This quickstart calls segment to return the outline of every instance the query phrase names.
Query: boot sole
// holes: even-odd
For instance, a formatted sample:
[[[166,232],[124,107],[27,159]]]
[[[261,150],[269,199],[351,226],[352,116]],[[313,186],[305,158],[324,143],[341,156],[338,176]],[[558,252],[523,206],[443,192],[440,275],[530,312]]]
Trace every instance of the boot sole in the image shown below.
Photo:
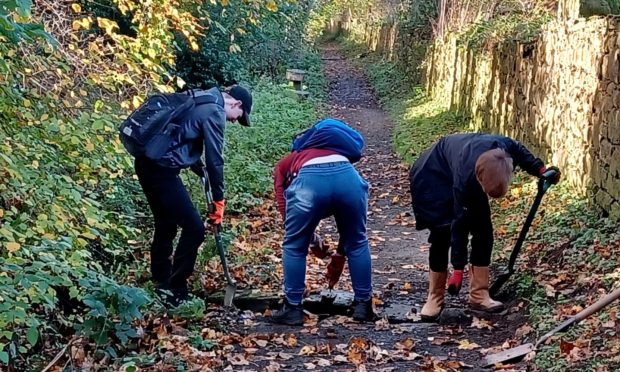
[[[296,326],[303,326],[303,321],[299,322],[299,321],[292,322],[294,321],[283,321],[271,319],[270,318],[269,323],[281,325]]]

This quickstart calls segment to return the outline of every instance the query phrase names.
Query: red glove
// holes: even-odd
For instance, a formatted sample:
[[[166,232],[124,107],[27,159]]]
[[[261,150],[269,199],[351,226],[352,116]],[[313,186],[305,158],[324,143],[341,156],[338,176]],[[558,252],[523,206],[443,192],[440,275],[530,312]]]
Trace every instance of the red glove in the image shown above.
[[[338,281],[343,271],[346,260],[346,256],[336,253],[331,256],[331,260],[327,268],[326,278],[328,282],[329,289],[333,289],[333,288]]]
[[[212,214],[211,212],[208,216],[208,222],[213,225],[221,225],[222,223],[225,206],[225,202],[226,201],[222,200],[220,201],[214,201],[213,204],[215,207],[215,209]]]
[[[464,270],[455,270],[450,278],[448,285],[448,292],[452,295],[458,295],[462,285],[463,271]]]

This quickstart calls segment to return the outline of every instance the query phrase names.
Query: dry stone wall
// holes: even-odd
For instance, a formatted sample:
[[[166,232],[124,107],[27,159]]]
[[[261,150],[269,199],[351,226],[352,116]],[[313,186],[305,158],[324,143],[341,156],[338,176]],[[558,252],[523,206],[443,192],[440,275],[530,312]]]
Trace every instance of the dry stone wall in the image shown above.
[[[450,107],[471,116],[474,130],[504,134],[521,140],[539,156],[562,168],[565,181],[570,183],[578,193],[588,194],[599,208],[614,218],[620,218],[620,23],[614,19],[565,20],[561,18],[545,27],[539,40],[531,44],[506,43],[499,45],[490,52],[482,52],[457,45],[457,35],[450,35],[434,44],[427,56],[427,89],[431,96],[449,103]]]

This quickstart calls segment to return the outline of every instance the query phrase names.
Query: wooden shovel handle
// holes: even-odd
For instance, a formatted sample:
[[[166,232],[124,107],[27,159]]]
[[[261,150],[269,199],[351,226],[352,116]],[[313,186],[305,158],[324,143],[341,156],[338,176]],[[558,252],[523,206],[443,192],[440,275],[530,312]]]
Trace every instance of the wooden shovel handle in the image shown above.
[[[602,309],[620,297],[620,287],[588,307],[577,314],[575,316],[576,321],[579,322]]]
[[[552,336],[559,332],[565,331],[572,326],[576,324],[605,307],[620,297],[620,287],[611,293],[598,300],[598,301],[591,305],[574,316],[569,318],[559,325],[544,335],[538,340],[536,344],[536,348],[543,343]]]

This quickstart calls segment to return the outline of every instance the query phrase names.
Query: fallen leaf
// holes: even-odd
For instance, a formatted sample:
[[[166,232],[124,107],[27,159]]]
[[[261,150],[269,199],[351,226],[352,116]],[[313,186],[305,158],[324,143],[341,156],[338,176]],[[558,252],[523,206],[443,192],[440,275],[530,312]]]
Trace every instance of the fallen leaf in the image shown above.
[[[228,357],[228,361],[233,365],[237,366],[242,365],[248,365],[250,364],[248,360],[246,359],[244,355],[240,354],[234,354]]]
[[[316,353],[316,349],[315,347],[310,345],[305,345],[307,346],[303,346],[299,352],[298,355],[303,356],[310,356]]]
[[[341,355],[336,355],[333,360],[338,363],[347,363],[348,361],[348,360],[345,356]]]
[[[316,362],[318,366],[324,367],[331,366],[332,364],[329,360],[321,358],[320,358],[315,361]]]
[[[492,324],[489,320],[483,319],[478,318],[474,316],[472,323],[470,327],[474,328],[483,329],[485,328],[490,330],[494,329]]]
[[[397,342],[395,345],[395,348],[401,350],[411,351],[414,347],[415,346],[415,342],[413,339],[409,338],[408,338],[401,342]]]
[[[267,346],[268,342],[265,340],[254,340],[254,343],[258,346],[262,348]]]
[[[316,365],[312,363],[304,363],[304,367],[308,370],[314,370],[316,367]]]
[[[288,347],[292,348],[296,347],[298,343],[297,339],[294,334],[290,334],[286,340]]]
[[[560,341],[560,348],[561,354],[570,354],[573,349],[575,348],[575,344],[568,342],[567,342],[562,339]]]
[[[476,348],[480,347],[478,344],[470,342],[470,341],[465,339],[466,340],[464,340],[459,341],[459,344],[458,349],[465,350],[472,350]]]

